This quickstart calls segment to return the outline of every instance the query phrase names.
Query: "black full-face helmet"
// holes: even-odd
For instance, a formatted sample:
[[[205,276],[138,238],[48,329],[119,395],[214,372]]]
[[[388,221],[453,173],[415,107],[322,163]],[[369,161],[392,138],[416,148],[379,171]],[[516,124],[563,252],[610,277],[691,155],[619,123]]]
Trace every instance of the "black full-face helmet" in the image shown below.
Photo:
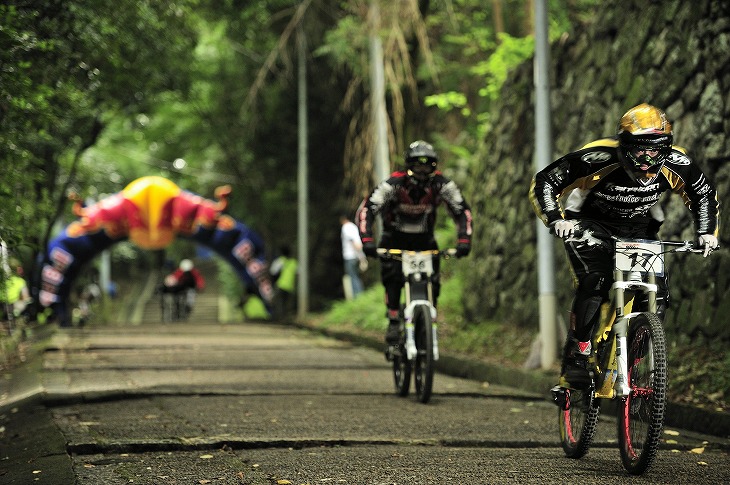
[[[438,157],[431,144],[421,140],[411,143],[405,153],[405,162],[408,175],[417,181],[424,182],[434,175],[437,167]]]
[[[672,127],[663,110],[647,104],[643,103],[627,111],[620,120],[617,132],[619,141],[619,154],[627,169],[636,176],[638,180],[645,181],[653,180],[660,171],[664,162],[670,154],[672,149],[673,137]]]

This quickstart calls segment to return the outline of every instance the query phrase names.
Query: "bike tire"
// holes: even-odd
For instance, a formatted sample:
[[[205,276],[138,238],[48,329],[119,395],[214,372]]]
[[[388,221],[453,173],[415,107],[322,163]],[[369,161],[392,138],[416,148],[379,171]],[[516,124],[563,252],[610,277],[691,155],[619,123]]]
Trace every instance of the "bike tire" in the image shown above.
[[[417,352],[414,365],[416,394],[420,402],[426,404],[430,399],[432,390],[434,371],[433,338],[433,325],[430,310],[426,305],[419,305],[414,310],[414,327]]]
[[[565,454],[568,458],[579,459],[586,455],[589,449],[596,431],[600,410],[599,402],[595,397],[594,388],[588,389],[565,389],[565,405],[559,411],[559,423],[561,444]]]
[[[408,360],[405,348],[405,340],[403,335],[401,335],[401,341],[398,347],[393,354],[393,374],[396,394],[401,397],[405,397],[409,394],[412,369],[411,362]]]
[[[172,295],[166,294],[162,294],[161,299],[162,321],[167,323],[173,321],[173,305],[174,303]]]
[[[619,409],[618,432],[622,463],[625,469],[631,474],[639,475],[645,472],[651,464],[657,453],[663,427],[666,405],[667,371],[666,344],[664,331],[660,318],[652,313],[643,313],[632,319],[627,340],[628,353],[628,383],[631,390],[629,396],[621,399]]]

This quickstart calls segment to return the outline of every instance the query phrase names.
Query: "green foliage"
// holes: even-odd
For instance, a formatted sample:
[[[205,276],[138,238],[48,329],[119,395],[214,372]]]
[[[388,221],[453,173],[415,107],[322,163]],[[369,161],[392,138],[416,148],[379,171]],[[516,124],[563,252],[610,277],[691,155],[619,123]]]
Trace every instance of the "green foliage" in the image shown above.
[[[492,54],[485,61],[477,63],[470,69],[473,74],[484,78],[487,84],[479,90],[479,94],[491,101],[496,99],[510,71],[533,56],[534,52],[534,37],[528,37],[516,38],[504,33],[499,35],[500,42],[498,46]]]
[[[186,84],[185,67],[192,45],[187,13],[191,2],[183,1],[173,4],[150,1],[124,0],[98,0],[93,5],[48,0],[34,3],[32,8],[25,2],[11,1],[0,4],[0,64],[3,68],[0,72],[0,160],[9,173],[0,182],[0,198],[22,194],[13,204],[0,203],[0,229],[14,245],[26,244],[38,248],[44,243],[68,189],[84,188],[93,171],[78,166],[79,155],[96,141],[102,129],[102,112],[113,107],[131,112],[141,109],[161,90],[184,88]]]
[[[340,300],[334,302],[328,312],[324,314],[322,322],[323,327],[331,328],[344,325],[354,327],[368,331],[384,331],[388,322],[385,317],[385,306],[383,296],[384,288],[378,283],[369,288],[353,300]]]

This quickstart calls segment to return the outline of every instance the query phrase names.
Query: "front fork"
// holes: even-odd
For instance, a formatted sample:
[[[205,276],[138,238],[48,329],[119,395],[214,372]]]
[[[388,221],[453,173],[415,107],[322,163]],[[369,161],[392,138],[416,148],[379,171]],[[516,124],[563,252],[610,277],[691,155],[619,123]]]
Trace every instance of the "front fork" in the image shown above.
[[[624,293],[626,286],[623,281],[623,272],[617,270],[615,273],[615,283],[616,322],[613,327],[616,337],[616,349],[617,377],[614,388],[617,397],[625,397],[629,396],[631,389],[629,384],[628,367],[628,355],[627,340],[629,321],[636,313],[625,314],[624,311],[625,306]],[[654,273],[648,272],[648,283],[640,283],[647,290],[648,296],[648,311],[655,314],[657,309],[656,296],[657,292],[656,277]],[[629,276],[629,280],[633,279]]]
[[[433,359],[438,361],[439,355],[437,333],[437,326],[434,321],[436,317],[436,309],[426,300],[414,300],[404,309],[405,323],[405,347],[407,359],[412,361],[416,358],[417,350],[415,339],[415,327],[413,321],[414,308],[418,305],[424,305],[430,313],[432,321],[432,333]]]

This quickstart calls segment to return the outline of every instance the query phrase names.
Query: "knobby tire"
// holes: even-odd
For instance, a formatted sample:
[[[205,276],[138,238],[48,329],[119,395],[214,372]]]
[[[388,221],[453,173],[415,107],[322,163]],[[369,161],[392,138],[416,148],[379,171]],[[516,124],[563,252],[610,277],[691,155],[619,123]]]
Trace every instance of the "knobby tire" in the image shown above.
[[[415,308],[414,315],[415,336],[417,351],[415,362],[415,386],[418,399],[421,403],[427,403],[431,397],[434,371],[433,338],[433,327],[430,309],[424,305]]]
[[[580,459],[587,453],[595,434],[600,412],[600,406],[592,388],[583,390],[577,389],[565,389],[565,396],[566,401],[565,409],[559,409],[559,422],[561,442],[565,455],[573,459]]]
[[[666,341],[661,321],[657,315],[650,313],[643,313],[631,320],[627,342],[628,352],[628,381],[631,391],[628,397],[621,399],[619,409],[618,432],[622,463],[628,472],[635,475],[643,474],[651,464],[658,450],[664,420],[666,400],[667,376]]]
[[[400,343],[393,356],[393,374],[396,394],[401,397],[404,397],[408,395],[410,387],[411,373],[412,368],[411,363],[407,358],[405,347],[405,336],[401,333]]]

